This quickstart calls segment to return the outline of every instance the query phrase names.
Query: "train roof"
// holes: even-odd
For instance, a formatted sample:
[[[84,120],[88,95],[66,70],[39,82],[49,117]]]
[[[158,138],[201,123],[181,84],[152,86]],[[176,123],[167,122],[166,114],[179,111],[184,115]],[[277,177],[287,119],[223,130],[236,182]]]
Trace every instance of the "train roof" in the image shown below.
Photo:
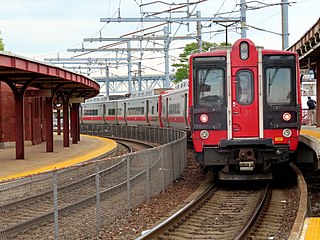
[[[176,84],[174,89],[177,90],[177,89],[186,88],[188,87],[189,81],[187,80],[183,80],[183,81]]]
[[[102,95],[92,98],[86,100],[86,103],[96,102],[107,101],[116,100],[123,99],[126,97],[123,95],[110,95],[109,97],[105,96],[101,96]]]
[[[141,97],[150,96],[159,95],[163,92],[171,90],[173,90],[173,88],[156,88],[154,89],[148,90],[135,92],[130,95],[130,98],[134,98]]]

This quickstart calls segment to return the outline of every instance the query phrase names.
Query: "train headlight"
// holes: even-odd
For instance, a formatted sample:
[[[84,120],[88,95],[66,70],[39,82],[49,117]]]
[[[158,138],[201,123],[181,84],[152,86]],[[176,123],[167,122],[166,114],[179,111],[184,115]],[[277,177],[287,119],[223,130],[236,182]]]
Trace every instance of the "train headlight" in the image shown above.
[[[202,130],[200,133],[200,135],[201,139],[205,140],[208,139],[209,135],[209,132],[206,130]]]
[[[241,42],[240,47],[240,58],[243,60],[247,60],[249,56],[249,45],[248,43],[244,41],[245,42]]]
[[[286,112],[286,113],[283,114],[283,120],[285,121],[289,121],[291,118],[291,114]]]
[[[284,137],[288,138],[291,137],[292,133],[293,132],[289,129],[284,129],[282,133]]]
[[[208,122],[208,115],[206,114],[201,114],[200,119],[201,122],[204,123]]]

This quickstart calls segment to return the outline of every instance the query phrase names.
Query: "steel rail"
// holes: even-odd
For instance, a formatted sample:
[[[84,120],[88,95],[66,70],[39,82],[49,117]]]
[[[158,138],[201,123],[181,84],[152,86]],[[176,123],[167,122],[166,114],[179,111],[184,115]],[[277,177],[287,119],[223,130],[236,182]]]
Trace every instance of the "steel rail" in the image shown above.
[[[151,229],[147,231],[141,236],[135,239],[138,240],[155,239],[171,225],[175,224],[177,222],[183,217],[187,215],[193,210],[194,206],[198,204],[203,201],[209,192],[213,189],[214,185],[215,184],[212,184],[206,188],[197,198],[193,200],[174,214],[167,219],[162,222],[158,225]]]
[[[269,186],[267,185],[263,192],[262,197],[260,202],[253,213],[252,214],[250,219],[248,219],[248,220],[242,229],[239,233],[239,234],[233,239],[238,240],[244,239],[245,235],[249,232],[254,224],[255,221],[258,217],[264,206],[266,200],[268,196],[268,192],[270,191]]]

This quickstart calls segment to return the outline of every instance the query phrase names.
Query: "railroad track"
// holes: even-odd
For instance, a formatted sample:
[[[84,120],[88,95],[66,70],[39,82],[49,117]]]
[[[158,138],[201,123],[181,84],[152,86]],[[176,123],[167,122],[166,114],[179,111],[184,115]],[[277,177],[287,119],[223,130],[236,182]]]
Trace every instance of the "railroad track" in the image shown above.
[[[42,228],[43,232],[48,231],[52,231],[52,225],[48,226],[48,230],[44,229],[54,217],[53,196],[53,190],[51,185],[50,188],[39,189],[39,193],[29,196],[27,193],[22,199],[7,199],[0,204],[0,237],[14,237],[20,232],[25,232],[32,229]],[[90,206],[95,204],[96,198],[96,181],[95,167],[93,165],[92,174],[84,173],[77,173],[77,176],[66,179],[62,179],[57,185],[57,192],[59,192],[59,214],[65,217],[82,206],[82,210],[86,209],[91,212],[96,210]],[[127,177],[117,170],[127,165],[126,160],[117,162],[116,167],[112,171],[107,167],[103,170],[99,171],[100,183],[100,191],[101,199],[107,198],[103,196],[109,195],[117,189],[127,185]],[[153,145],[135,141],[121,139],[121,144],[130,150],[127,151],[133,152],[152,147]],[[131,169],[132,181],[139,181],[139,174],[141,174],[141,169]],[[13,183],[12,188],[19,188]],[[106,164],[109,162],[106,159]],[[21,184],[25,187],[28,186]]]
[[[112,137],[108,137],[111,139],[115,140],[115,141],[123,146],[127,149],[127,153],[130,153],[144,150],[150,148],[152,148],[158,146],[154,143],[150,143],[144,142],[137,140],[120,138]],[[116,152],[120,155],[121,155],[120,151]]]
[[[295,217],[287,213],[297,211],[297,205],[295,209],[291,209],[292,205],[299,196],[295,195],[296,191],[295,186],[290,189],[272,189],[267,186],[255,190],[246,188],[238,189],[218,187],[211,185],[199,197],[170,217],[137,239],[139,240],[146,239],[246,239],[287,239],[290,233]]]

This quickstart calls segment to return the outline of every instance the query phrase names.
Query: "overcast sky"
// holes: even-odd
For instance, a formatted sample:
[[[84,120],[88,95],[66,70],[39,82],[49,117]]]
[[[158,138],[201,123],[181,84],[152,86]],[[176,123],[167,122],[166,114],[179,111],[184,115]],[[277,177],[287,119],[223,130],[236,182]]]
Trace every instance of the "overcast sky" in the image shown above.
[[[186,3],[188,0],[162,0],[155,4],[149,4],[152,0],[30,0],[11,0],[2,2],[0,10],[0,26],[1,36],[5,45],[5,50],[20,55],[37,59],[50,58],[61,57],[70,57],[80,54],[65,51],[69,48],[82,48],[83,38],[98,37],[101,33],[101,37],[118,37],[159,23],[107,23],[100,22],[100,18],[116,17],[120,16],[124,18],[140,17],[145,13],[152,13],[171,8],[166,3]],[[268,48],[281,49],[281,36],[267,32],[268,31],[281,33],[281,9],[280,5],[247,11],[247,24],[267,31],[261,31],[251,28],[247,29],[247,37],[253,40],[258,45]],[[289,9],[289,46],[296,42],[320,17],[319,10],[319,0],[298,0],[292,1],[288,0],[290,4]],[[209,0],[196,5],[190,6],[190,12],[201,11],[201,17],[225,16],[240,17],[239,6],[240,0]],[[203,21],[203,40],[218,43],[225,41],[225,32],[218,32],[226,28],[215,24],[211,24]],[[143,64],[149,64],[153,68],[160,66],[163,61],[163,54],[147,52],[143,54]],[[247,0],[247,7],[261,7],[282,2],[280,0],[269,0],[251,1]],[[187,33],[186,25],[173,24],[170,35],[181,36]],[[230,28],[231,32],[228,32],[228,41],[232,43],[240,37],[239,29]],[[84,43],[83,47],[90,48],[109,44],[112,42],[104,42],[100,43]],[[173,41],[169,47],[173,49],[186,45],[187,41]],[[100,55],[86,54],[82,57],[112,57],[112,53],[100,53]],[[163,26],[145,31],[144,33],[155,31],[157,35],[163,35]],[[178,55],[181,50],[171,51],[171,64]],[[172,15],[173,17],[186,16],[186,8],[181,8],[183,12]],[[151,64],[147,59],[158,56],[159,60]],[[149,42],[142,45],[149,47],[161,47]],[[195,24],[191,24],[189,32],[194,33],[196,29]],[[225,15],[215,15],[226,12],[233,12]],[[135,53],[136,58],[141,57],[140,53]],[[156,16],[168,17],[168,14]],[[189,0],[190,3],[198,0]],[[125,44],[118,47],[126,47]]]

